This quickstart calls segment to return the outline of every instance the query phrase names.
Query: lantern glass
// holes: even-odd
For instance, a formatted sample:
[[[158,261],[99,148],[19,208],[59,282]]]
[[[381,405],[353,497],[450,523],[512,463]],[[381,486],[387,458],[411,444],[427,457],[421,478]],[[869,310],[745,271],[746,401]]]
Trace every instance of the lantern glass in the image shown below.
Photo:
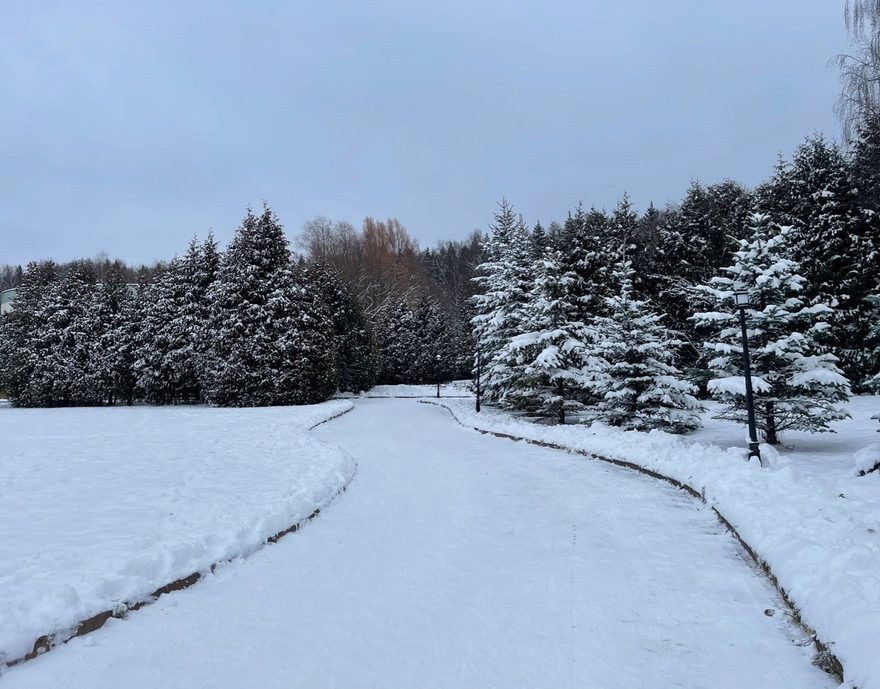
[[[745,307],[749,305],[749,293],[746,291],[738,291],[734,293],[736,306],[741,307]]]

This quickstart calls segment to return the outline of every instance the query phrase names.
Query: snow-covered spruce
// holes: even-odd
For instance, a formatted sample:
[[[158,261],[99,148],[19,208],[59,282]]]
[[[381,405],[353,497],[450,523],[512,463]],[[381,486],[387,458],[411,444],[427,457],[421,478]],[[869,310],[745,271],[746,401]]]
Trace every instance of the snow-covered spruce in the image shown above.
[[[578,295],[583,293],[583,284],[578,275],[566,265],[561,250],[552,250],[543,261],[521,323],[523,333],[514,336],[496,358],[496,366],[500,365],[508,372],[507,385],[501,398],[503,406],[557,419],[561,423],[565,423],[567,413],[581,410],[584,406],[582,401],[591,390],[594,371],[601,368],[592,358],[590,341],[593,336],[584,323],[576,320]]]
[[[478,267],[478,276],[474,279],[484,291],[473,297],[476,313],[472,320],[475,344],[482,358],[482,390],[487,400],[496,402],[502,399],[509,388],[513,373],[505,363],[504,353],[510,340],[523,332],[523,324],[534,278],[532,248],[529,233],[521,218],[515,215],[512,206],[504,199],[499,205],[489,237],[484,246],[485,261]]]
[[[633,271],[630,262],[624,258],[616,266],[614,277],[619,287],[618,294],[606,299],[608,315],[595,318],[594,325],[598,337],[594,349],[596,357],[604,363],[603,375],[598,378],[599,399],[588,413],[591,418],[629,430],[644,431],[658,429],[679,433],[691,431],[701,426],[698,412],[702,409],[694,395],[695,387],[684,379],[673,363],[680,342],[662,322],[662,317],[652,312],[649,303],[635,298],[633,294]]]
[[[220,255],[213,237],[200,244],[194,237],[183,257],[172,260],[166,272],[147,288],[143,318],[134,368],[140,393],[147,402],[158,404],[201,401],[203,397],[202,389],[203,369],[209,341],[208,326],[211,310],[208,292],[215,280],[220,262]]]
[[[809,305],[826,303],[835,309],[827,317],[829,327],[817,336],[818,343],[838,357],[839,365],[857,391],[864,391],[872,377],[880,372],[880,361],[872,351],[880,342],[872,337],[871,332],[880,315],[866,299],[878,286],[877,264],[880,259],[880,216],[875,208],[871,208],[876,180],[858,179],[865,171],[855,164],[864,154],[865,141],[859,142],[851,162],[838,146],[819,135],[809,138],[799,146],[790,163],[780,162],[771,181],[757,191],[758,207],[781,225],[791,227],[788,239],[791,257],[799,263],[799,272],[806,280],[801,298]]]
[[[751,219],[751,238],[741,241],[732,266],[724,268],[725,276],[714,278],[702,291],[714,300],[715,310],[694,314],[694,320],[709,331],[705,346],[715,355],[707,364],[716,378],[709,383],[709,391],[715,398],[728,403],[720,417],[745,422],[746,412],[740,325],[734,304],[734,291],[748,290],[751,306],[745,310],[752,365],[757,424],[769,444],[779,443],[779,433],[788,430],[829,431],[829,423],[846,415],[838,404],[850,397],[849,383],[838,367],[836,357],[821,350],[816,338],[828,326],[826,319],[834,310],[827,304],[818,302],[806,305],[801,297],[806,281],[798,272],[798,264],[790,258],[789,229],[781,227],[764,214],[754,214]]]

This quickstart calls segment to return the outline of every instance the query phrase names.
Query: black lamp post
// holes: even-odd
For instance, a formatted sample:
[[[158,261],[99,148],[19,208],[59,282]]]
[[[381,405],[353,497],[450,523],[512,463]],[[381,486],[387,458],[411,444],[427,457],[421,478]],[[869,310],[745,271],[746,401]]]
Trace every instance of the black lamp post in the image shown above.
[[[441,372],[441,355],[437,354],[435,358],[436,366],[436,396],[438,400],[440,398]]]
[[[749,436],[748,455],[750,459],[753,457],[757,458],[761,466],[765,466],[760,453],[757,435],[753,391],[751,377],[751,370],[745,310],[749,305],[749,295],[747,291],[736,291],[734,295],[736,305],[739,310],[742,334],[743,361],[747,408]]]
[[[476,355],[476,370],[477,374],[476,381],[476,399],[475,410],[478,414],[481,410],[481,355],[480,350],[477,350]]]

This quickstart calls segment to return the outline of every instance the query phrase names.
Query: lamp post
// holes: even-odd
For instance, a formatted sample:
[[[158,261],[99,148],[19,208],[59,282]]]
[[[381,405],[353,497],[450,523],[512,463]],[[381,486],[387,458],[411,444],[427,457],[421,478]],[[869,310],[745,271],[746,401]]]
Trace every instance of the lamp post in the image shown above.
[[[749,437],[748,452],[749,460],[753,457],[757,458],[761,466],[765,466],[760,453],[757,437],[753,390],[751,378],[751,370],[745,310],[749,305],[749,295],[747,291],[735,291],[734,296],[736,305],[739,310],[742,335],[743,361],[748,421]]]
[[[441,370],[441,355],[437,354],[435,358],[436,366],[436,396],[438,400],[440,398]]]
[[[475,410],[478,414],[481,410],[481,354],[479,348],[476,352],[476,370],[477,374],[476,381],[476,399]]]

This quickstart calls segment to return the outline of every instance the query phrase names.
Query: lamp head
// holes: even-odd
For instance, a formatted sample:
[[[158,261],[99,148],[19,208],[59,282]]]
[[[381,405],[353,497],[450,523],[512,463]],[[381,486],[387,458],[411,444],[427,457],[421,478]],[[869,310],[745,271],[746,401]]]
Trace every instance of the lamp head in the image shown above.
[[[741,290],[734,292],[735,302],[736,306],[740,308],[747,307],[750,303],[748,291]]]

